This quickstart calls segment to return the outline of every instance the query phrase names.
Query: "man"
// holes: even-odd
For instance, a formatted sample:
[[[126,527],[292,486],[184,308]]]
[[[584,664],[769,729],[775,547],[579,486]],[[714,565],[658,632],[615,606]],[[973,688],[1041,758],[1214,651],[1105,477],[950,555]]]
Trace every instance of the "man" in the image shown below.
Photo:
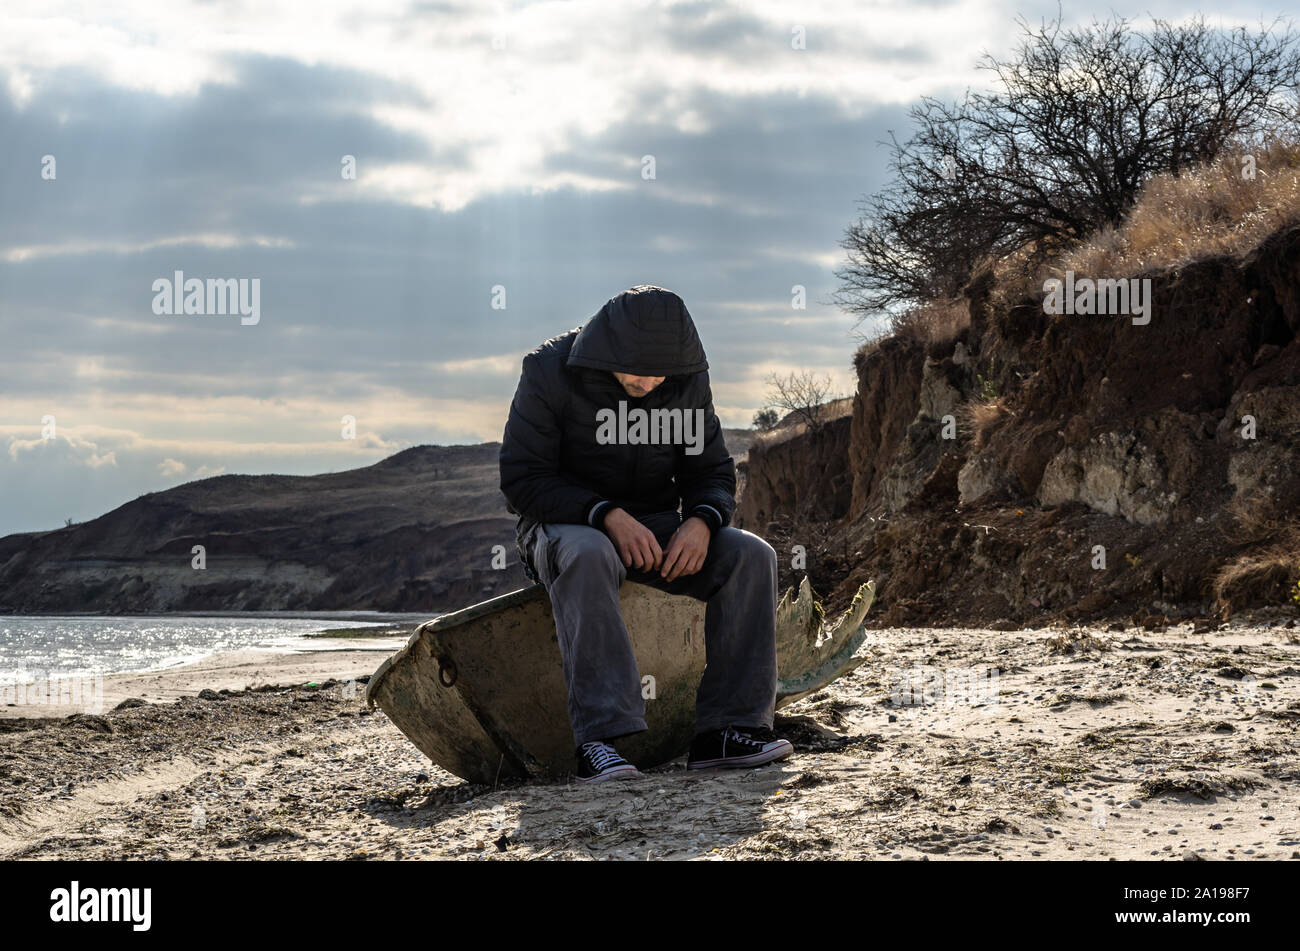
[[[777,575],[775,551],[761,538],[729,524],[735,505],[735,469],[714,411],[704,351],[689,313],[679,296],[661,287],[640,284],[612,298],[584,326],[550,339],[526,355],[500,450],[501,488],[517,521],[517,542],[527,575],[547,588],[555,617],[576,750],[578,780],[588,782],[640,775],[613,747],[613,739],[646,730],[640,677],[619,606],[618,589],[625,578],[705,601],[706,669],[697,692],[696,735],[688,755],[688,769],[755,766],[791,755],[791,743],[771,736],[776,686],[775,624]],[[657,429],[626,425],[633,415],[651,416],[663,424]]]

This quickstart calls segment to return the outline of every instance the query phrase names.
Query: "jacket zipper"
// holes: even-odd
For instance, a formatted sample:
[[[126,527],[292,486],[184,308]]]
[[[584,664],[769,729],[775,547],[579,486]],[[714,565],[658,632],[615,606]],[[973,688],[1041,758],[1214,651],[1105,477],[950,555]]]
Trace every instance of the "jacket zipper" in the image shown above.
[[[630,499],[636,496],[632,482],[634,477],[635,465],[635,457],[632,447],[628,446],[624,448],[628,455],[628,462],[626,471],[625,484],[628,489]]]
[[[627,462],[625,466],[625,485],[629,493],[628,498],[634,498],[636,494],[633,482],[635,466],[635,453],[634,448],[626,443],[623,448],[627,455]],[[619,384],[610,377],[613,382],[612,389],[621,394],[622,398],[626,398],[626,393]],[[661,386],[669,385],[667,379]],[[618,500],[613,500],[617,504]]]

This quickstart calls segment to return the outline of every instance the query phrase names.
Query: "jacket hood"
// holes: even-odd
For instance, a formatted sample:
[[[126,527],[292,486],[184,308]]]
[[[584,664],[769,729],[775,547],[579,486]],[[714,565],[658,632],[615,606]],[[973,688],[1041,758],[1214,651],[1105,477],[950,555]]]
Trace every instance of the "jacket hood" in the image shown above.
[[[709,367],[692,319],[684,303],[678,295],[666,289],[650,285],[637,285],[610,299],[583,327],[573,342],[566,364],[642,376],[665,376],[693,374]]]

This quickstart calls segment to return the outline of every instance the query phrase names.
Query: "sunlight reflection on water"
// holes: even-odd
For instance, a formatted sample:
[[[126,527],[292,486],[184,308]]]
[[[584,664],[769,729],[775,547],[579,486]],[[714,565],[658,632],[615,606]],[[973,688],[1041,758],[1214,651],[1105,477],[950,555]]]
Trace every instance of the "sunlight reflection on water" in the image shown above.
[[[216,653],[252,649],[279,651],[294,649],[330,649],[334,643],[304,637],[325,629],[383,626],[383,622],[249,616],[234,618],[170,616],[166,617],[0,617],[0,683],[26,682],[36,677],[90,673],[101,674],[157,670],[193,662]]]

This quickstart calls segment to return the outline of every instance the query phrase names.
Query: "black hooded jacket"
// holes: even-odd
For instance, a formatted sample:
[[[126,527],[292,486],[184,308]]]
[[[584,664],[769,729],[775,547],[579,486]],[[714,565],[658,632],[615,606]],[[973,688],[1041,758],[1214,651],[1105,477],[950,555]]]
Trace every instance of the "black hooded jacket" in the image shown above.
[[[662,288],[641,284],[612,298],[585,325],[548,340],[524,356],[521,377],[510,410],[500,449],[500,485],[511,513],[518,515],[517,536],[520,540],[538,522],[580,523],[601,527],[605,513],[617,505],[633,515],[676,510],[704,517],[714,532],[730,522],[735,506],[736,471],[713,406],[705,354],[689,312],[677,294]],[[597,437],[599,409],[617,410],[623,400],[629,409],[703,409],[703,451],[692,455],[683,444],[600,442]],[[643,376],[662,376],[666,379],[643,398],[630,396],[610,371]],[[532,567],[524,556],[525,572],[536,581]]]

